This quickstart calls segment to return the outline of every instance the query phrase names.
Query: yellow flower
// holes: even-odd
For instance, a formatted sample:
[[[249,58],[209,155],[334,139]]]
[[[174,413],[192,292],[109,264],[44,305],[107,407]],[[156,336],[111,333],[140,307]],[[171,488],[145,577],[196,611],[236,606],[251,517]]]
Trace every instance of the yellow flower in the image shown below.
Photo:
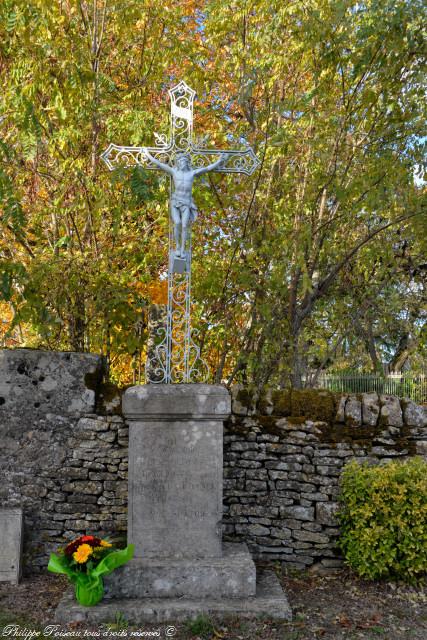
[[[113,545],[105,540],[101,540],[101,543],[100,543],[102,547],[112,547]]]
[[[83,563],[87,561],[88,557],[92,554],[92,547],[88,544],[84,543],[84,544],[79,545],[76,552],[73,553],[73,557],[75,561],[79,563]]]

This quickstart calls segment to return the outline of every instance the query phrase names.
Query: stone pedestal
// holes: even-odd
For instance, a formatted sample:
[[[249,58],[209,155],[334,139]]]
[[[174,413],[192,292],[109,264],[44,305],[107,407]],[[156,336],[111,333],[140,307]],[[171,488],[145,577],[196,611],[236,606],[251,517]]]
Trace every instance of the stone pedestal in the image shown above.
[[[135,544],[135,558],[204,558],[221,556],[222,484],[222,454],[223,420],[230,414],[230,401],[226,390],[221,386],[198,385],[148,385],[130,388],[124,395],[123,410],[129,425],[129,476],[128,541]]]
[[[132,387],[124,393],[123,411],[129,426],[129,475],[128,542],[135,544],[135,558],[105,578],[105,597],[102,603],[92,608],[85,608],[74,602],[71,594],[65,595],[56,612],[56,621],[66,623],[75,621],[100,622],[114,619],[114,611],[120,610],[130,623],[155,622],[184,619],[199,614],[236,614],[248,617],[262,614],[281,619],[291,619],[291,614],[287,600],[274,573],[266,572],[257,583],[255,566],[245,544],[222,544],[221,535],[222,506],[223,422],[230,414],[230,398],[226,389],[218,385],[149,385]]]

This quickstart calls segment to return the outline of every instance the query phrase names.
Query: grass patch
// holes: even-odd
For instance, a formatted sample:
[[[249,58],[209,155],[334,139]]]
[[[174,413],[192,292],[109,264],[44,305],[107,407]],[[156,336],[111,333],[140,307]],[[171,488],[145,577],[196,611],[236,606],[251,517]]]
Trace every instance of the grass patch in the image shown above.
[[[211,638],[215,631],[213,623],[209,616],[204,614],[199,614],[196,618],[186,621],[185,626],[186,630],[194,636],[198,636],[204,640]]]
[[[0,609],[0,627],[3,627],[9,624],[14,624],[18,625],[22,627],[27,626],[31,626],[31,628],[38,631],[42,631],[43,627],[36,623],[30,618],[22,614],[16,614],[8,610]]]
[[[119,611],[117,611],[115,615],[115,620],[114,622],[107,625],[109,630],[112,631],[116,631],[125,630],[128,628],[129,624],[123,613]]]

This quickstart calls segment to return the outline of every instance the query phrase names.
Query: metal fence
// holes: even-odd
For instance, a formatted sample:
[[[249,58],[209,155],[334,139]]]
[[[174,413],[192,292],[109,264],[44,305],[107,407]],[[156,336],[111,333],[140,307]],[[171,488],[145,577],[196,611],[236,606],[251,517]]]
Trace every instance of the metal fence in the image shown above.
[[[318,388],[324,388],[332,391],[353,393],[376,392],[380,394],[394,395],[400,397],[407,397],[419,404],[427,404],[427,376],[425,373],[419,374],[403,374],[389,374],[383,377],[378,375],[321,374],[314,385]]]

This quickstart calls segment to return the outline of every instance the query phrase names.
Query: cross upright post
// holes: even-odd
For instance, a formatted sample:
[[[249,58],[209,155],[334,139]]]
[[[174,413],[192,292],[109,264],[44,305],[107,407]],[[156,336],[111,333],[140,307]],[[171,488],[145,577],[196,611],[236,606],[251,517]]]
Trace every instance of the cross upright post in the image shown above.
[[[251,175],[260,163],[250,146],[240,150],[221,150],[201,147],[193,142],[193,103],[196,92],[182,81],[169,91],[171,102],[170,136],[155,134],[157,147],[119,146],[111,143],[101,157],[111,171],[119,166],[130,167],[140,165],[149,170],[161,170],[169,174],[171,183],[169,238],[168,292],[167,325],[158,329],[159,341],[151,357],[147,357],[146,370],[147,382],[155,383],[192,382],[205,382],[210,374],[207,365],[200,356],[200,348],[195,344],[191,327],[191,226],[197,215],[197,209],[192,197],[192,187],[194,178],[206,172],[241,173]]]

